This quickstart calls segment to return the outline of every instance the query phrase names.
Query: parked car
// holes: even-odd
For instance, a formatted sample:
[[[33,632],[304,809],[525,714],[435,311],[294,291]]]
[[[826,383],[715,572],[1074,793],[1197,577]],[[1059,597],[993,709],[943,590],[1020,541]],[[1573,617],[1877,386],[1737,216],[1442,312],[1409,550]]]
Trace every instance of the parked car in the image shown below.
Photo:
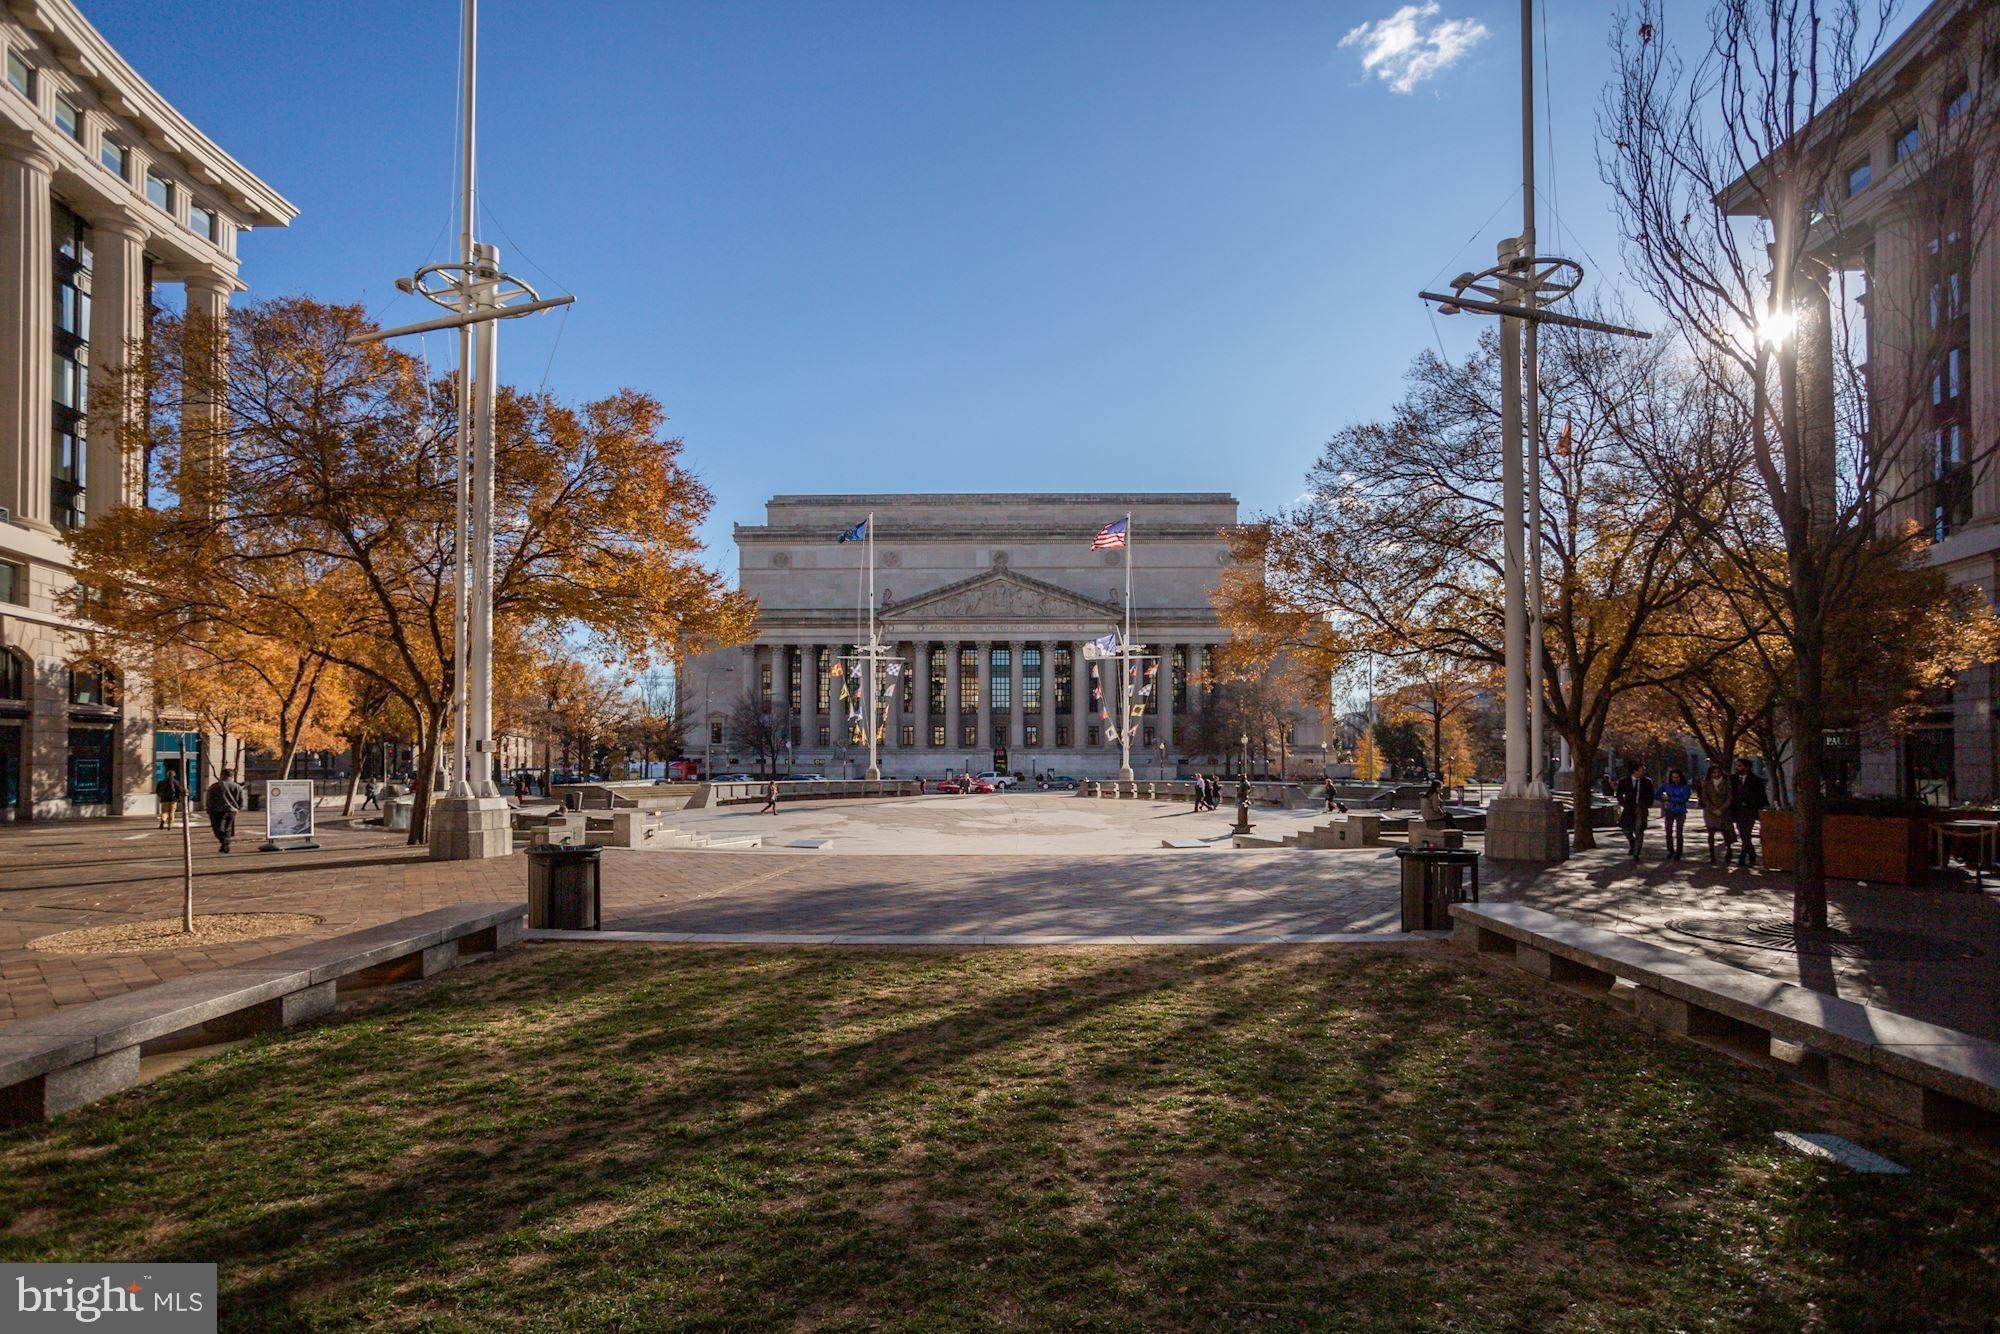
[[[1048,790],[1075,790],[1079,785],[1079,779],[1073,776],[1049,774],[1044,776],[1043,783]]]
[[[751,782],[756,781],[752,776],[746,773],[717,774],[710,782],[728,783]]]
[[[798,774],[791,776],[790,781],[805,782],[824,782],[829,781],[824,774]]]
[[[955,779],[948,779],[938,783],[935,790],[941,794],[992,794],[997,790],[984,774],[971,778],[969,785]]]
[[[988,771],[977,775],[977,778],[984,781],[990,785],[992,789],[1001,790],[1009,789],[1015,786],[1019,781],[1013,775]]]

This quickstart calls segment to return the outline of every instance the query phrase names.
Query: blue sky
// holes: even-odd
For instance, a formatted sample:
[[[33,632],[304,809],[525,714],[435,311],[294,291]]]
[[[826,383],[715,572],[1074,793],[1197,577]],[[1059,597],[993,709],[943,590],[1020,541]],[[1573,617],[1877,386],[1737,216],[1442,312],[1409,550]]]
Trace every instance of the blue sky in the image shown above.
[[[572,312],[513,323],[502,341],[502,375],[577,400],[631,384],[661,397],[719,503],[707,533],[716,562],[734,571],[729,524],[760,521],[768,493],[849,490],[1232,490],[1250,513],[1289,501],[1328,435],[1391,404],[1409,359],[1427,345],[1462,352],[1479,330],[1476,317],[1434,320],[1413,294],[1436,279],[1491,263],[1494,242],[1518,228],[1518,11],[1510,5],[1444,0],[1409,8],[1399,26],[1348,34],[1396,15],[1398,3],[793,4],[490,0],[481,9],[483,233],[524,278],[578,296]],[[242,238],[251,297],[303,292],[408,321],[419,312],[390,282],[450,248],[457,11],[455,0],[275,0],[240,6],[161,5],[156,0],[81,0],[84,11],[135,66],[213,138],[301,207],[295,225]],[[1560,206],[1565,251],[1593,267],[1592,283],[1619,282],[1618,234],[1596,172],[1593,121],[1608,58],[1609,5],[1554,3],[1547,14],[1555,140],[1543,143],[1543,196]],[[1432,35],[1433,69],[1392,58],[1367,71],[1362,55],[1412,32]],[[1545,211],[1543,249],[1559,236]]]

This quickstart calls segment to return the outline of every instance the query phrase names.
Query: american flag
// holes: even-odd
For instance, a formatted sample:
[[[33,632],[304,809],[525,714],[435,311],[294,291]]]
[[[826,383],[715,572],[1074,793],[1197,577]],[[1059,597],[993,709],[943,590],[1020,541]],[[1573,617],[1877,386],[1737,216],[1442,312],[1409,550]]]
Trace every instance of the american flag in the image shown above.
[[[1092,542],[1090,550],[1094,552],[1099,550],[1125,547],[1127,543],[1127,528],[1128,520],[1122,518],[1107,525],[1097,533]]]

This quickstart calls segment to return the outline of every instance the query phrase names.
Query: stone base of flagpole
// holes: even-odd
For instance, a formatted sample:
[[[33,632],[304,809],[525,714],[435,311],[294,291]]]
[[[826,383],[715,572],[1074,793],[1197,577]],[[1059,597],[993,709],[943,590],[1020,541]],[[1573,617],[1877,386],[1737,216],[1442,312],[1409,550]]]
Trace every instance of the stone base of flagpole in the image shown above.
[[[471,860],[504,857],[513,854],[511,809],[503,796],[444,798],[432,806],[429,842],[430,857],[435,860]]]
[[[881,777],[881,772],[878,766],[870,766],[865,772],[865,780],[870,781],[879,781]]]
[[[1562,808],[1547,798],[1521,797],[1511,798],[1495,798],[1486,811],[1485,854],[1489,859],[1539,864],[1552,864],[1566,861],[1568,854],[1568,842]]]
[[[1132,781],[1135,777],[1134,771],[1130,766],[1122,767],[1117,774],[1120,781]]]

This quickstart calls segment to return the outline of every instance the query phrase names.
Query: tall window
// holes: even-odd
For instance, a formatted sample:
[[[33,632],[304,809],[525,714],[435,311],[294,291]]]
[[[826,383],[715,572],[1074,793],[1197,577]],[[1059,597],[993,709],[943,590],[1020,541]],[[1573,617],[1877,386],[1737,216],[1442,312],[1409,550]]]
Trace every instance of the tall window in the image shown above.
[[[71,802],[80,805],[106,805],[110,802],[114,751],[114,728],[109,725],[81,724],[72,719],[68,728],[67,743],[67,795]]]
[[[962,716],[976,713],[979,707],[978,670],[978,651],[976,647],[965,647],[960,650],[960,691],[959,706]],[[977,744],[972,741],[963,744]]]
[[[977,747],[977,722],[968,718],[961,721],[961,732],[960,743],[961,747],[968,748]]]
[[[1058,651],[1053,660],[1054,676],[1055,706],[1059,713],[1068,713],[1073,709],[1072,654],[1067,648]],[[1058,741],[1059,745],[1068,743]]]
[[[34,97],[34,76],[32,68],[25,59],[15,52],[9,51],[6,60],[6,77],[8,85],[21,95],[32,101]]]
[[[173,184],[152,171],[147,171],[145,184],[147,199],[161,211],[171,214],[173,210]]]
[[[187,224],[190,231],[212,242],[217,241],[217,231],[214,214],[210,209],[191,204],[188,210]]]
[[[823,716],[828,711],[831,680],[829,673],[831,650],[825,647],[815,648],[815,679],[814,692],[816,700],[816,711]]]
[[[945,723],[941,721],[936,721],[931,724],[930,735],[930,746],[941,749],[947,744],[947,728]]]
[[[1899,162],[1915,153],[1921,142],[1920,129],[1917,124],[1911,123],[1902,129],[1896,137],[1894,143],[1894,159]]]
[[[1071,732],[1070,725],[1067,721],[1059,720],[1055,728],[1055,747],[1060,748],[1068,748],[1071,744]]]
[[[803,649],[794,649],[787,652],[789,678],[788,683],[788,706],[795,715],[803,709],[803,675],[805,654]]]
[[[759,670],[759,679],[760,697],[763,703],[768,706],[772,699],[773,682],[772,677],[772,667],[768,664],[763,664]]]
[[[907,712],[915,710],[915,672],[913,664],[906,664],[901,678],[900,703],[903,710]]]
[[[1172,677],[1172,709],[1177,712],[1186,712],[1188,705],[1188,680],[1189,654],[1186,646],[1177,646],[1172,651],[1171,667]]]
[[[90,229],[81,218],[59,202],[53,206],[55,309],[52,409],[51,509],[54,524],[68,531],[84,523],[87,479],[83,421],[87,410],[88,335],[90,316],[90,273],[92,261]]]
[[[1042,692],[1042,676],[1043,672],[1042,651],[1037,645],[1023,648],[1022,661],[1022,685],[1023,709],[1029,712],[1039,713],[1043,707]]]
[[[1849,168],[1847,175],[1847,193],[1850,198],[1866,189],[1872,179],[1872,163],[1863,161]]]
[[[24,567],[10,562],[0,562],[0,603],[21,605],[25,603],[27,595],[27,583]]]
[[[914,749],[916,744],[916,729],[914,723],[903,723],[900,730],[900,746],[905,749]]]
[[[996,715],[1011,713],[1012,705],[1012,656],[1010,647],[994,646],[989,651],[989,699],[991,711]]]
[[[18,701],[26,699],[26,662],[22,655],[12,650],[0,648],[0,699]]]
[[[125,146],[106,134],[100,138],[100,160],[103,166],[121,179],[126,177],[129,153]]]
[[[1964,202],[1948,206],[1946,218],[1928,242],[1929,286],[1926,307],[1935,356],[1929,421],[1934,487],[1931,518],[1932,536],[1939,540],[1966,526],[1972,519],[1972,472],[1967,448],[1970,425],[1970,320],[1966,293],[1971,257],[1966,230]]]
[[[1032,720],[1024,720],[1024,728],[1023,745],[1027,748],[1038,748],[1041,744],[1039,722]]]
[[[946,649],[942,646],[933,646],[928,651],[928,711],[934,717],[941,716],[946,710]],[[940,746],[944,744],[941,728],[936,729],[937,737],[932,744]]]

